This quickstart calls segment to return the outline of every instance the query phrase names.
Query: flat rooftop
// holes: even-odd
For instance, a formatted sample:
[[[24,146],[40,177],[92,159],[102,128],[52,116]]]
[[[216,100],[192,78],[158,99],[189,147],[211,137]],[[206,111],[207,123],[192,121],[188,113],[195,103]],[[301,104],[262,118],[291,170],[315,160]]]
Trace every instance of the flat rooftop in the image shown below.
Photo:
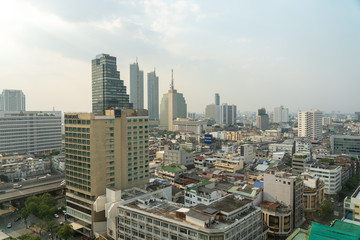
[[[136,200],[129,203],[125,204],[125,206],[130,208],[140,210],[151,214],[152,215],[156,215],[161,218],[163,217],[188,224],[193,225],[197,227],[205,228],[185,220],[187,219],[177,217],[176,214],[177,210],[182,211],[187,208],[189,214],[192,213],[195,217],[194,212],[199,214],[198,215],[209,215],[215,214],[219,212],[223,213],[229,213],[243,207],[252,201],[246,199],[240,200],[231,196],[232,197],[226,197],[215,202],[209,205],[203,205],[201,204],[194,207],[190,207],[186,208],[181,204],[176,203],[158,199],[148,200],[145,202],[141,200]],[[233,219],[231,220],[220,220],[206,227],[206,229],[222,229],[234,223],[236,221]],[[253,207],[249,207],[248,209],[243,209],[241,214],[238,218],[244,217],[257,209]]]

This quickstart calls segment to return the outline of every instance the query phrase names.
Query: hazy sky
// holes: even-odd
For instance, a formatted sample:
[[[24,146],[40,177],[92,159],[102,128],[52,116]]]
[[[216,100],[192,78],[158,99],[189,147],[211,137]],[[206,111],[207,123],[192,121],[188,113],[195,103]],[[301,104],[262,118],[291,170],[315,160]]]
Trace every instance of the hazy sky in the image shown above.
[[[272,111],[275,106],[282,105],[289,107],[291,112],[316,108],[324,111],[337,110],[344,112],[360,111],[360,0],[287,0],[181,1],[159,0],[131,1],[49,0],[0,1],[0,89],[22,89],[26,95],[27,110],[49,110],[53,108],[64,111],[91,111],[91,61],[98,53],[107,53],[117,57],[118,70],[129,90],[129,65],[138,57],[139,66],[146,74],[155,68],[160,80],[160,100],[169,87],[172,67],[174,71],[175,88],[184,95],[188,105],[188,111],[204,112],[205,106],[214,102],[214,93],[219,92],[222,103],[236,104],[239,111],[254,111],[263,106]]]

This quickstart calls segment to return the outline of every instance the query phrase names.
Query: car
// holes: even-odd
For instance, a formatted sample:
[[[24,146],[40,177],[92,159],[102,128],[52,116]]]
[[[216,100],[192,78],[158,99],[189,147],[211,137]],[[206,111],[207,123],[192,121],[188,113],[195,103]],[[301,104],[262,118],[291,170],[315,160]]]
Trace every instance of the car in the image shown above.
[[[66,215],[66,211],[64,210],[62,210],[62,212],[65,216]]]
[[[11,228],[12,226],[11,222],[10,224],[9,222],[7,225],[7,228]]]
[[[22,217],[19,217],[15,219],[14,222],[18,222],[21,218]]]
[[[58,214],[54,214],[55,219],[56,218],[59,218],[59,215]]]

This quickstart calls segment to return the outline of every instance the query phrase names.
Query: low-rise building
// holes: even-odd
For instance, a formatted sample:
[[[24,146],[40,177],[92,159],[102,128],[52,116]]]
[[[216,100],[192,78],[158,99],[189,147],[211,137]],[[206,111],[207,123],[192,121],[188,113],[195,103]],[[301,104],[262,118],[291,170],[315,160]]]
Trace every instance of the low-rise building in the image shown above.
[[[302,180],[303,178],[304,186],[303,203],[305,215],[305,218],[309,218],[314,217],[318,210],[320,210],[323,202],[325,198],[325,185],[323,181],[319,178],[307,173],[303,173],[301,176]]]
[[[186,167],[185,167],[181,165],[175,165],[171,166],[169,165],[164,167],[158,171],[158,176],[163,179],[170,181],[172,183],[174,183],[177,178],[178,180],[179,175],[184,172],[186,171]]]
[[[277,143],[275,144],[269,144],[269,151],[273,153],[274,152],[285,152],[291,155],[294,153],[294,143],[283,143],[279,144]]]
[[[310,152],[311,154],[312,150],[312,144],[310,140],[311,139],[305,138],[297,138],[295,141],[295,153]]]
[[[189,153],[180,147],[171,147],[167,145],[166,147],[165,145],[164,159],[164,163],[167,164],[174,164],[189,165],[194,164],[194,156],[190,153]]]
[[[359,186],[350,197],[346,197],[344,200],[344,204],[345,218],[353,221],[358,222],[360,223],[360,186]]]
[[[325,194],[332,195],[337,194],[341,189],[342,188],[341,183],[341,174],[342,168],[341,166],[331,165],[323,163],[316,163],[309,166],[308,171],[318,177],[322,180],[324,181],[325,187]]]
[[[189,207],[190,206],[195,206],[199,204],[209,205],[210,204],[223,196],[222,191],[219,190],[214,188],[215,184],[211,182],[207,181],[203,181],[197,184],[192,184],[186,189],[185,190],[185,199],[184,197],[185,202],[185,206]]]
[[[292,173],[295,175],[299,175],[301,174],[305,171],[307,164],[308,166],[311,160],[311,154],[308,152],[309,153],[303,152],[299,153],[295,153],[292,157]]]
[[[186,118],[182,118],[174,120],[173,125],[174,123],[174,130],[177,131],[184,131],[191,132],[197,134],[202,134],[205,129],[207,125],[207,120],[194,120]]]
[[[216,163],[215,164],[215,168],[221,170],[222,170],[233,173],[239,170],[243,169],[244,165],[244,163],[242,160],[234,159],[218,159]]]
[[[229,239],[260,240],[265,239],[267,231],[263,226],[261,209],[252,206],[251,201],[243,199],[237,199],[232,196],[220,199],[207,206],[201,205],[187,208],[180,204],[148,196],[148,198],[140,197],[136,197],[126,201],[121,202],[118,206],[118,210],[116,235],[116,239],[191,239],[210,240],[221,239],[225,240]]]

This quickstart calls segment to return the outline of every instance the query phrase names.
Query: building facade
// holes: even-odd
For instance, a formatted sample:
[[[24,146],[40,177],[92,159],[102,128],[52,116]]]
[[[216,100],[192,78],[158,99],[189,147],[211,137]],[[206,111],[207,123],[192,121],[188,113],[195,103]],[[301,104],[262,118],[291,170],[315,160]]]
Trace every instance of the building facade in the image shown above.
[[[304,189],[304,187],[302,179],[298,177],[290,175],[284,172],[280,172],[273,171],[273,172],[264,174],[264,201],[274,202],[279,201],[284,202],[285,206],[291,209],[291,222],[290,226],[291,231],[298,227],[302,224],[304,220],[303,213],[303,205],[302,200]]]
[[[342,180],[341,171],[342,173],[342,167],[334,165],[323,164],[317,163],[319,164],[312,164],[309,168],[309,172],[318,177],[323,181],[324,181],[325,187],[325,194],[332,195],[338,194],[342,188],[341,184]]]
[[[237,239],[250,240],[262,240],[266,238],[267,229],[263,228],[262,214],[259,208],[253,207],[250,200],[240,200],[232,196],[217,200],[208,206],[202,205],[188,207],[168,201],[152,197],[145,199],[134,198],[120,203],[118,207],[119,212],[117,219],[116,239],[177,239],[224,240],[233,240]]]
[[[311,157],[310,153],[294,153],[292,157],[292,173],[295,175],[300,175],[306,170],[306,166],[309,165],[310,161],[311,161]]]
[[[158,121],[159,119],[159,78],[156,74],[155,69],[153,72],[147,73],[148,87],[148,104],[149,120],[154,121]]]
[[[125,189],[147,183],[149,179],[148,138],[148,118],[146,110],[107,110],[105,115],[100,116],[92,113],[69,113],[65,114],[65,125],[66,183],[67,189],[66,198],[67,212],[68,220],[80,226],[77,230],[87,236],[93,237],[94,232],[98,226],[104,224],[105,220],[105,212],[94,207],[99,196],[104,195],[107,187],[118,189]]]
[[[345,219],[347,219],[360,223],[360,186],[359,186],[350,197],[345,197],[344,202]]]
[[[360,156],[360,136],[356,136],[336,135],[332,135],[330,138],[331,150],[333,154],[348,154],[356,157]]]
[[[55,111],[41,112],[39,111],[28,111],[24,112],[0,112],[0,153],[36,153],[57,150],[61,150],[62,143],[61,126],[61,111]]]
[[[26,110],[25,101],[25,96],[22,90],[11,90],[5,89],[0,95],[0,111],[6,111],[4,112],[13,111],[24,111]]]
[[[266,111],[265,108],[260,108],[262,109],[258,109],[257,114],[256,120],[257,124],[257,128],[258,128],[264,131],[268,129],[269,129],[269,117],[267,113],[266,115]]]
[[[131,109],[132,105],[129,101],[129,97],[126,92],[126,87],[123,80],[120,80],[120,73],[117,69],[116,61],[116,57],[111,56],[108,54],[100,54],[95,57],[92,61],[92,112],[97,115],[104,115],[106,110],[111,109]]]
[[[185,99],[182,93],[178,93],[176,89],[174,88],[174,84],[173,77],[170,88],[169,92],[164,94],[160,105],[160,129],[174,131],[174,120],[178,118],[186,118],[187,116],[187,107]]]
[[[228,125],[235,125],[236,123],[236,117],[237,110],[236,105],[230,105],[225,103],[221,105],[221,121],[220,119],[221,124]]]
[[[137,62],[134,62],[136,63],[130,64],[130,100],[133,105],[134,110],[135,109],[144,109],[144,75],[143,71],[139,69],[139,66]]]
[[[278,123],[284,123],[289,122],[289,112],[288,108],[285,108],[282,106],[278,107],[275,107],[274,109],[273,122]]]
[[[298,112],[298,136],[301,137],[305,137],[309,138],[313,140],[315,139],[320,140],[322,139],[322,112],[318,110],[311,110],[309,111],[302,111]]]

